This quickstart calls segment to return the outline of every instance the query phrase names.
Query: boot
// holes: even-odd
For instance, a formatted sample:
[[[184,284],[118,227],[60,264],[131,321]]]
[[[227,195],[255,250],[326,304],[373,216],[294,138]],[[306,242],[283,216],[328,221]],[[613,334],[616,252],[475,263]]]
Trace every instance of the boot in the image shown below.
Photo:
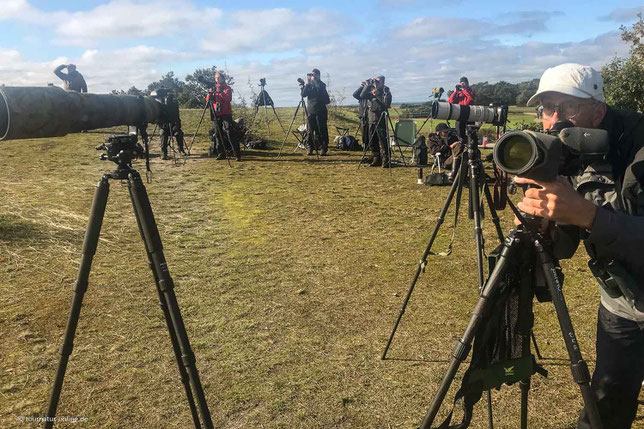
[[[390,159],[388,158],[383,158],[382,163],[382,167],[385,168],[391,168]]]
[[[167,153],[168,152],[163,152],[163,154],[162,159],[164,160],[168,160],[170,159]]]
[[[370,165],[370,167],[378,167],[382,165],[382,160],[380,156],[374,156],[372,161]]]

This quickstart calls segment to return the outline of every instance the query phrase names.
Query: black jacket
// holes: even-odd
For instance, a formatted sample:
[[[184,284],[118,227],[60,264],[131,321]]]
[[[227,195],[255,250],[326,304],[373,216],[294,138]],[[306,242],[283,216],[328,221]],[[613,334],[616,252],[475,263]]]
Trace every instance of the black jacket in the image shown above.
[[[606,160],[594,162],[585,169],[583,173],[572,178],[573,184],[579,193],[599,207],[591,231],[582,233],[582,238],[590,256],[604,264],[610,261],[615,261],[629,273],[644,297],[644,257],[642,253],[644,246],[644,115],[637,113],[617,110],[609,107],[600,128],[608,131],[610,140],[610,151]],[[602,301],[609,310],[623,317],[630,318],[639,318],[643,317],[624,307],[623,303],[614,302],[603,293]]]
[[[388,87],[386,86],[374,93],[375,86],[371,84],[365,86],[362,90],[360,97],[363,100],[367,100],[367,107],[369,115],[369,124],[377,124],[380,119],[382,113],[391,106],[392,96]]]
[[[365,119],[365,113],[367,109],[367,100],[363,100],[361,97],[361,94],[364,87],[360,86],[355,92],[354,90],[353,96],[355,99],[359,101],[359,109],[358,114],[361,119]]]
[[[307,98],[307,109],[309,115],[320,115],[328,113],[326,105],[330,103],[330,99],[324,82],[316,79],[312,83],[308,83],[303,86],[301,90],[301,96]]]

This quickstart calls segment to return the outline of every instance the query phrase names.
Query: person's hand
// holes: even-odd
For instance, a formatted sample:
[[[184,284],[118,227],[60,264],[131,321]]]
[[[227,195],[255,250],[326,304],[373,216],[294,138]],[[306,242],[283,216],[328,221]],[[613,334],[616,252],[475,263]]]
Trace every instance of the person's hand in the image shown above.
[[[568,181],[561,177],[552,182],[539,182],[531,179],[520,177],[515,177],[514,181],[518,184],[536,185],[537,187],[527,189],[522,200],[517,207],[527,214],[538,216],[563,224],[575,225],[587,229],[591,229],[594,222],[597,207],[577,193]]]

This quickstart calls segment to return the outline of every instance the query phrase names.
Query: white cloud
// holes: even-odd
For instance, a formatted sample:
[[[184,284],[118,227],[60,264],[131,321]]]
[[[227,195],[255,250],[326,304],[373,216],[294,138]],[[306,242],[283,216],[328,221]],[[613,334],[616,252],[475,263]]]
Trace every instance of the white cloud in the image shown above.
[[[72,13],[56,24],[56,32],[69,44],[85,45],[95,39],[133,39],[175,34],[196,27],[202,29],[207,25],[211,25],[219,19],[222,14],[221,10],[213,8],[197,8],[195,4],[187,0],[150,0],[142,2],[136,2],[129,0],[113,0],[89,11]]]
[[[640,7],[628,8],[621,8],[613,10],[611,13],[600,18],[602,20],[606,21],[610,21],[622,23],[631,22],[636,20],[638,14],[644,14],[644,6],[638,6]]]
[[[347,19],[341,14],[326,10],[314,8],[304,12],[299,12],[289,9],[282,8],[266,10],[245,10],[232,13],[229,26],[214,26],[202,43],[202,48],[209,51],[224,53],[251,52],[269,52],[284,51],[299,47],[316,39],[322,40],[339,36],[346,31]]]

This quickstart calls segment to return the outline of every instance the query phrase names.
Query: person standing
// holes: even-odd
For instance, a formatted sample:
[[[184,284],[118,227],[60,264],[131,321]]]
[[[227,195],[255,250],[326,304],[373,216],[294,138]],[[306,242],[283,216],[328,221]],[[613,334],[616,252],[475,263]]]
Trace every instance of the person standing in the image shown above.
[[[81,73],[76,70],[76,65],[72,64],[61,64],[54,70],[54,74],[61,79],[64,83],[64,89],[66,90],[87,93],[87,85]],[[66,68],[68,73],[61,71]]]
[[[362,91],[367,84],[364,80],[359,87],[354,91],[353,96],[359,102],[359,106],[358,113],[360,120],[360,130],[365,150],[370,147],[369,134],[369,126],[367,110],[367,100],[361,98]]]
[[[227,148],[232,149],[234,156],[237,161],[241,161],[241,154],[239,141],[231,138],[231,131],[233,126],[232,105],[231,107],[233,90],[226,82],[224,74],[220,72],[215,72],[213,81],[207,79],[201,76],[197,80],[210,88],[206,100],[210,109],[210,115],[213,122],[213,126],[209,131],[211,143],[211,155],[217,154],[216,160],[226,159]]]
[[[385,76],[379,76],[379,77],[369,80],[363,88],[360,96],[362,100],[367,100],[367,110],[369,118],[369,129],[370,143],[372,150],[373,160],[370,166],[374,167],[381,166],[384,168],[390,168],[389,147],[387,140],[387,129],[388,125],[386,113],[392,102],[392,96],[390,90],[385,84]]]
[[[327,120],[328,117],[327,106],[330,102],[330,98],[327,91],[325,83],[320,80],[320,70],[314,68],[311,73],[307,74],[307,83],[301,86],[301,96],[307,98],[308,124],[308,142],[309,146],[307,155],[312,155],[315,149],[320,149],[317,144],[321,145],[321,155],[326,156],[328,152],[328,148],[329,142]]]

